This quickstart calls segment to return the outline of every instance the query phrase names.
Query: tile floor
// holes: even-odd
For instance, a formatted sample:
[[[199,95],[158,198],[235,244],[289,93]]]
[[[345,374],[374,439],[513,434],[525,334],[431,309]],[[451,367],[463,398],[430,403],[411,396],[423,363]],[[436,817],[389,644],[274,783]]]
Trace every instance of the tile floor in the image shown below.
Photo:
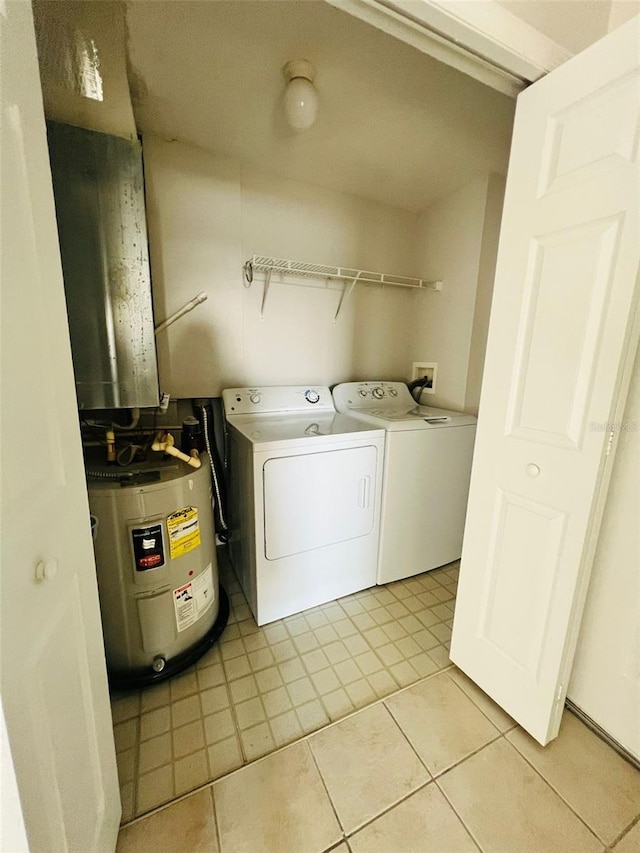
[[[565,714],[559,737],[544,750],[514,725],[513,721],[460,672],[450,666],[223,777],[176,802],[121,829],[116,853],[347,853],[602,853],[634,853],[640,849],[640,774],[569,713]]]
[[[458,571],[458,563],[384,587],[375,587],[258,629],[223,549],[218,548],[220,575],[231,601],[231,616],[220,642],[189,670],[165,683],[137,692],[113,694],[112,707],[124,823],[330,724],[450,665],[448,651]]]

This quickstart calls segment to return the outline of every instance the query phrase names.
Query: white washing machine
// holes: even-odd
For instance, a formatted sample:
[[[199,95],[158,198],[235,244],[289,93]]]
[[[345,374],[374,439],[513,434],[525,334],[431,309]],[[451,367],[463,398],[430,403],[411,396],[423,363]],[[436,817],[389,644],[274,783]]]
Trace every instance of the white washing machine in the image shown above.
[[[383,584],[433,569],[459,558],[461,554],[476,426],[476,417],[452,411],[417,405],[404,382],[376,382],[341,383],[333,389],[334,404],[339,412],[345,412],[372,426],[384,428],[386,433],[380,546],[377,582]]]
[[[336,412],[328,387],[298,387],[231,388],[222,392],[227,428],[229,479],[229,556],[259,626],[376,584],[384,446],[384,429]]]

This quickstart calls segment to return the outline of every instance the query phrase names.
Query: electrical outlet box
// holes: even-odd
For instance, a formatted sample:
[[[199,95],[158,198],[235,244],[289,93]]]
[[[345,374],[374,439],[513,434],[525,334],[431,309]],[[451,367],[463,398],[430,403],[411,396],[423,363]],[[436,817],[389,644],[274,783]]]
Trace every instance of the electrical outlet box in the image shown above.
[[[412,362],[412,381],[427,378],[427,383],[423,389],[422,393],[429,394],[436,394],[437,370],[438,364],[433,362]]]

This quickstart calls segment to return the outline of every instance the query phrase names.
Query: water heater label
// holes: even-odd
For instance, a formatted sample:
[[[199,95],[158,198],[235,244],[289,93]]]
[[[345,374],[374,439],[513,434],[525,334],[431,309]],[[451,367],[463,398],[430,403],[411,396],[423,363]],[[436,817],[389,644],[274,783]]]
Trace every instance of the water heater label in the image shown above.
[[[167,519],[167,527],[169,538],[171,560],[179,557],[199,547],[201,542],[198,514],[197,507],[186,507],[171,514]]]
[[[159,568],[165,564],[165,557],[161,523],[141,528],[136,528],[131,531],[134,555],[136,571],[141,572]]]
[[[212,564],[209,564],[205,570],[192,581],[178,588],[173,590],[173,599],[178,633],[194,624],[215,602],[215,593],[213,579]]]

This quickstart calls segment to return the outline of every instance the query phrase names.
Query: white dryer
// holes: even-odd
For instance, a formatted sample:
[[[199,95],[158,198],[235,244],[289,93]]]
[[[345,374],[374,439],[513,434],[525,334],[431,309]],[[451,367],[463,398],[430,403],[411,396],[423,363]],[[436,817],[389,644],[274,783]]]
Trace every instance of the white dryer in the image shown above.
[[[341,383],[333,389],[334,404],[339,412],[346,412],[367,424],[386,429],[380,546],[377,582],[383,584],[433,569],[459,558],[461,554],[476,426],[476,417],[452,411],[417,405],[404,382],[374,382]]]
[[[376,584],[384,444],[384,429],[336,412],[328,387],[297,387],[231,388],[222,392],[227,428],[229,479],[229,555],[258,625],[262,625]]]

